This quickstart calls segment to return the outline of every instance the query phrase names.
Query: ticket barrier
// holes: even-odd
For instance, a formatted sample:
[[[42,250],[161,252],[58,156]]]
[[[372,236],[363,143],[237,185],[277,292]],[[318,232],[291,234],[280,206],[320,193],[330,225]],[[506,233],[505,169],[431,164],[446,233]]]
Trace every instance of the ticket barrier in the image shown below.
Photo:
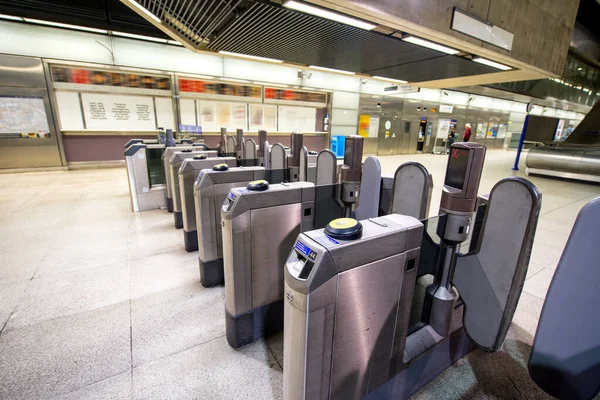
[[[412,217],[394,214],[371,219],[332,221],[326,228],[299,234],[285,265],[284,378],[284,396],[285,400],[306,399],[407,399],[474,348],[493,353],[501,347],[514,314],[525,279],[541,204],[541,195],[532,183],[522,178],[510,177],[497,182],[483,206],[485,215],[473,250],[463,253],[459,251],[471,228],[486,147],[471,143],[457,143],[451,147],[439,216],[422,222]],[[433,282],[420,291],[418,282],[427,275],[433,275]]]
[[[163,160],[164,153],[173,149],[173,151],[189,148],[196,148],[204,145],[195,145],[187,141],[183,141],[174,147],[165,147],[165,144],[152,143],[157,141],[137,139],[132,139],[126,144],[124,154],[126,163],[132,210],[135,212],[162,208],[166,207],[167,176],[165,172]]]
[[[222,168],[234,167],[237,160],[233,157],[218,157],[208,158],[203,153],[187,159],[183,160],[179,169],[177,183],[175,188],[174,205],[175,226],[177,229],[184,228],[184,242],[186,250],[191,249],[197,246],[197,232],[195,228],[195,213],[194,190],[193,192],[194,183],[202,170],[215,167]],[[181,225],[177,225],[180,221],[176,218],[181,217]],[[194,226],[190,226],[189,221],[193,221]]]
[[[200,151],[193,149],[185,149],[178,151],[174,151],[167,162],[166,166],[168,170],[168,176],[169,178],[167,184],[169,188],[169,184],[172,198],[170,203],[173,208],[175,226],[177,229],[181,229],[183,225],[181,207],[181,201],[179,189],[179,170],[185,159],[190,159],[197,156],[205,156],[208,158],[217,158],[217,151]]]
[[[207,145],[201,144],[197,144],[190,148],[188,147],[181,149],[177,147],[167,147],[162,155],[162,163],[164,168],[166,191],[167,211],[171,213],[173,212],[173,181],[170,168],[170,160],[175,152],[183,150],[191,150],[196,152],[201,151],[209,157],[214,157],[218,156],[218,152],[209,149]]]
[[[397,169],[395,176],[394,193],[387,196],[388,205],[381,205],[382,181],[380,164],[375,157],[368,157],[361,170],[363,138],[356,136],[346,137],[346,154],[339,184],[338,180],[335,155],[329,150],[320,153],[316,174],[317,184],[298,182],[270,185],[264,181],[262,186],[250,185],[246,188],[233,188],[222,206],[223,262],[224,266],[227,340],[232,347],[238,348],[259,339],[267,332],[283,329],[283,293],[284,279],[282,266],[297,235],[302,232],[325,226],[333,218],[360,214],[366,218],[377,217],[380,209],[392,212],[396,207],[420,218],[427,207],[421,204],[430,202],[431,178],[424,167],[416,168],[416,163],[409,163]]]
[[[287,151],[280,143],[270,146],[267,140],[265,131],[260,131],[257,158],[257,163],[261,167],[244,167],[205,171],[198,178],[194,186],[196,209],[195,221],[184,215],[184,228],[185,234],[197,230],[198,241],[197,248],[185,246],[188,251],[198,250],[198,259],[202,284],[207,288],[224,283],[221,214],[221,206],[225,200],[230,189],[237,187],[243,187],[252,181],[263,179],[273,183],[279,182],[300,181],[308,179],[310,172],[316,180],[316,161],[314,155],[309,155],[302,143],[302,134],[292,134],[293,151]],[[323,175],[327,170],[334,174],[335,166],[330,156],[331,151],[323,149],[321,160]],[[311,162],[315,165],[310,166]]]

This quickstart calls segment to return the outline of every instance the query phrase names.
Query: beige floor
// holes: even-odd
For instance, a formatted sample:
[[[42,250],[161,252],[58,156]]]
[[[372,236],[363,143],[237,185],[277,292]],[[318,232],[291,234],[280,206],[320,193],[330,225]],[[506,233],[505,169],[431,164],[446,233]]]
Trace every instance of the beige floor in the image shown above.
[[[199,282],[197,254],[184,251],[182,232],[174,229],[172,215],[160,210],[134,214],[130,211],[126,172],[121,169],[0,175],[0,399],[164,399],[282,399],[282,344],[280,335],[236,351],[228,346],[224,336],[223,288],[204,289]],[[493,355],[474,352],[425,388],[416,398],[519,398],[522,390],[544,399],[528,379],[524,367],[545,294],[577,213],[586,202],[600,195],[600,186],[534,177],[534,182],[543,193],[543,206],[527,280],[513,324],[503,352]],[[401,161],[412,159],[422,162],[434,176],[435,185],[432,212],[437,211],[446,159],[442,155],[382,157],[385,172],[392,172]],[[499,178],[511,175],[513,152],[489,151],[480,192],[488,192]],[[507,362],[516,365],[521,372],[509,374],[497,366]],[[502,373],[507,373],[505,384],[496,382]]]

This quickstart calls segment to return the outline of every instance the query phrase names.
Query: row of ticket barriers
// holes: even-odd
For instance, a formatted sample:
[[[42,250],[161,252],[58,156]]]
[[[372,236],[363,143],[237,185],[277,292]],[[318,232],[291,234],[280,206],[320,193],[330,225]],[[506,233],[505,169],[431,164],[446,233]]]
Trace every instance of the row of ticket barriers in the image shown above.
[[[186,251],[198,251],[199,277],[204,287],[225,285],[226,338],[232,348],[240,348],[273,332],[284,331],[284,398],[294,399],[408,398],[475,347],[491,353],[500,350],[514,315],[525,280],[541,205],[541,194],[532,182],[518,176],[501,179],[487,196],[477,196],[487,149],[478,143],[455,143],[450,149],[439,212],[429,219],[433,178],[424,166],[413,161],[400,164],[392,175],[384,175],[378,157],[363,157],[363,137],[347,136],[343,161],[337,159],[331,150],[309,151],[303,144],[303,134],[291,134],[291,147],[268,143],[267,132],[259,131],[258,142],[244,137],[241,129],[232,137],[223,128],[218,149],[210,149],[204,144],[179,143],[172,147],[140,141],[127,144],[126,154],[133,211],[162,207],[173,213],[175,228],[182,229]],[[600,323],[597,318],[589,329],[563,324],[564,309],[571,307],[581,312],[583,302],[589,307],[600,299],[592,283],[579,282],[575,290],[570,271],[583,270],[598,285],[599,271],[582,251],[571,252],[578,266],[565,265],[570,243],[589,241],[587,237],[572,239],[574,234],[595,236],[599,228],[587,219],[600,216],[600,204],[593,202],[581,211],[589,216],[576,224],[556,274],[568,276],[551,287],[533,346],[529,367],[533,380],[545,391],[560,398],[591,398],[600,388],[600,364]],[[152,187],[152,168],[159,171],[149,152],[159,150],[166,184]],[[579,294],[577,301],[567,294],[574,290]],[[577,340],[563,341],[570,334],[576,334]]]

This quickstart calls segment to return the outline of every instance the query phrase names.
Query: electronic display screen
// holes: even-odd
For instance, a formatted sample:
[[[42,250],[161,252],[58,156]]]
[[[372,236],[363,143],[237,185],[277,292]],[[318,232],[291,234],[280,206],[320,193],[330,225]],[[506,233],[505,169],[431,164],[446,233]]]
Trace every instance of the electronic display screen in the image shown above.
[[[459,190],[463,190],[468,163],[470,151],[466,149],[454,148],[450,148],[450,156],[444,184]]]

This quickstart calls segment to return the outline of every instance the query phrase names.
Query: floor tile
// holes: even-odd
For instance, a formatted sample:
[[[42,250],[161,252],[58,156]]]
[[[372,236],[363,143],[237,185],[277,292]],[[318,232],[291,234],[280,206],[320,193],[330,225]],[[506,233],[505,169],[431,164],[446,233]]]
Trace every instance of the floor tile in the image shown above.
[[[134,369],[134,399],[241,399],[259,399],[263,400],[283,398],[283,390],[282,371],[262,340],[238,350],[231,349],[224,336],[199,346],[141,366]]]
[[[22,281],[20,282],[10,283],[0,286],[0,331],[2,330],[13,312],[24,296],[26,288],[30,281]]]
[[[19,305],[13,313],[10,326],[21,326],[55,318],[68,316],[123,303],[128,303],[130,295],[129,290],[129,268],[127,262],[103,267],[65,272],[49,276],[37,277],[31,281],[26,290]]]
[[[225,334],[224,288],[218,287],[209,289],[203,288],[199,281],[188,285],[138,298],[132,301],[132,332],[133,362],[135,366],[193,347]]]
[[[523,290],[528,293],[544,300],[549,287],[554,274],[554,270],[547,268],[545,268],[539,272],[526,281],[525,285]]]
[[[130,349],[129,303],[120,304],[66,317],[47,320],[34,325],[12,328],[10,322],[0,337],[0,372],[1,370],[0,398],[13,400],[22,399],[43,399],[73,391],[129,370],[131,364]]]
[[[109,378],[74,391],[67,394],[56,397],[55,400],[131,400],[132,398],[132,374],[130,370],[121,374]]]
[[[137,299],[148,295],[157,293],[200,281],[197,253],[188,253],[184,251],[177,251],[151,256],[130,261],[132,298]]]

